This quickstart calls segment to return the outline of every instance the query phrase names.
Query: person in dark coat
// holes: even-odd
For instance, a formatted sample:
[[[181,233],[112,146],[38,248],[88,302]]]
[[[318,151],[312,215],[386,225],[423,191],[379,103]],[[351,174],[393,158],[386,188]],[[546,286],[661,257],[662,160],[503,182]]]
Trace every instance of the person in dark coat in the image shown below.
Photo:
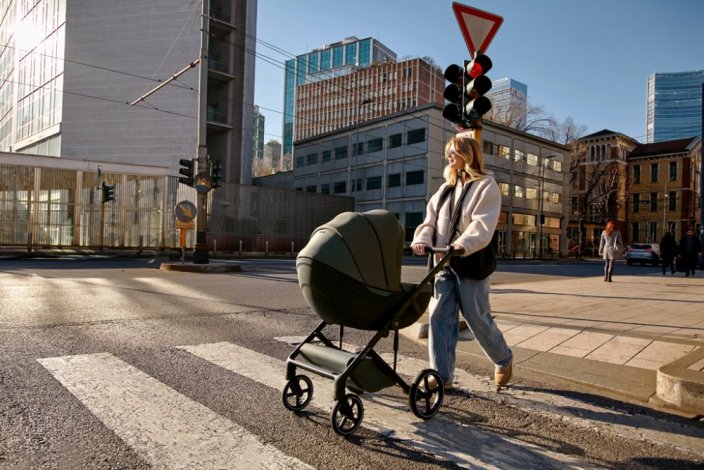
[[[681,239],[678,249],[678,257],[682,262],[685,269],[686,276],[689,277],[690,275],[694,276],[695,272],[695,268],[698,262],[698,258],[702,253],[702,248],[701,243],[698,238],[693,236],[693,230],[689,229],[686,233],[686,236]]]
[[[674,261],[678,253],[677,248],[677,244],[674,237],[671,232],[667,231],[660,242],[660,247],[662,259],[662,274],[666,275],[667,268],[669,267],[672,275],[676,273]]]

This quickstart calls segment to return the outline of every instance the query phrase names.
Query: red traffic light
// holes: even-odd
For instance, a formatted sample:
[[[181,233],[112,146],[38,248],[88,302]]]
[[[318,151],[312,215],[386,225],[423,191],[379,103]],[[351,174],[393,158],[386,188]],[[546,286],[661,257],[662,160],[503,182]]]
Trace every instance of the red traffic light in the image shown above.
[[[491,59],[487,56],[482,54],[478,54],[473,61],[469,63],[466,67],[466,71],[469,76],[473,79],[485,74],[492,68],[492,63]]]

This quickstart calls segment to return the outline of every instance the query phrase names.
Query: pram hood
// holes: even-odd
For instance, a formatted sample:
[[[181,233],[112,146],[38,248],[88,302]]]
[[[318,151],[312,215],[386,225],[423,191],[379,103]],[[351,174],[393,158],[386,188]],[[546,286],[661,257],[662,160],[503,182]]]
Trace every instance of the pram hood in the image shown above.
[[[346,275],[370,288],[384,291],[401,292],[401,268],[403,252],[404,232],[403,228],[395,216],[389,211],[379,209],[363,213],[349,212],[341,213],[329,222],[319,227],[314,231],[308,244],[300,251],[298,258],[310,258]]]

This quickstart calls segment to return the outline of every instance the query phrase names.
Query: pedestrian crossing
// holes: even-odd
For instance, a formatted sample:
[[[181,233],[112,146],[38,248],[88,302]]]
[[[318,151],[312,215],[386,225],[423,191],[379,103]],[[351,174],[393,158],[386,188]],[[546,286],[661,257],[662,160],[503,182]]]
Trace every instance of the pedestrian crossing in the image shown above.
[[[38,359],[41,365],[97,418],[153,468],[199,469],[220,468],[279,468],[302,469],[314,468],[307,463],[287,455],[272,445],[264,444],[259,438],[242,427],[110,353],[98,353]],[[383,391],[376,393],[366,393],[362,396],[365,412],[363,427],[393,440],[397,440],[460,468],[597,468],[587,463],[525,442],[485,431],[455,420],[451,413],[443,413],[443,409],[431,420],[424,422],[411,413],[406,401]],[[172,352],[184,351],[197,358],[281,392],[285,384],[286,361],[229,342],[175,346]],[[333,406],[333,382],[311,375],[314,383],[314,397],[309,408],[314,412],[329,413]],[[403,375],[413,377],[428,365],[425,361],[400,356],[397,369]],[[460,386],[488,390],[490,383],[458,371]],[[296,344],[301,338],[276,338],[283,342]],[[329,425],[329,420],[325,420],[319,425]]]

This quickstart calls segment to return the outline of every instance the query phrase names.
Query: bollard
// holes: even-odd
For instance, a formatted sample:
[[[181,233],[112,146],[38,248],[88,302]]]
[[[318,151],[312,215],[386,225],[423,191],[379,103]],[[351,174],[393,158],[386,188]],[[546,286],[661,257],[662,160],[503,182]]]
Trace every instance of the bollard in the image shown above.
[[[217,251],[217,241],[215,238],[213,241],[213,255],[215,255]]]
[[[294,243],[292,240],[291,245],[291,256],[295,255],[294,254]]]
[[[267,241],[265,241],[265,256],[268,257],[269,249],[269,242]]]
[[[243,243],[241,239],[239,242],[239,256],[242,257],[242,247]]]
[[[28,235],[28,240],[27,249],[28,253],[31,253],[32,251],[32,232],[29,232]]]
[[[143,235],[140,235],[139,238],[139,245],[138,254],[142,255],[141,254],[143,250]]]

